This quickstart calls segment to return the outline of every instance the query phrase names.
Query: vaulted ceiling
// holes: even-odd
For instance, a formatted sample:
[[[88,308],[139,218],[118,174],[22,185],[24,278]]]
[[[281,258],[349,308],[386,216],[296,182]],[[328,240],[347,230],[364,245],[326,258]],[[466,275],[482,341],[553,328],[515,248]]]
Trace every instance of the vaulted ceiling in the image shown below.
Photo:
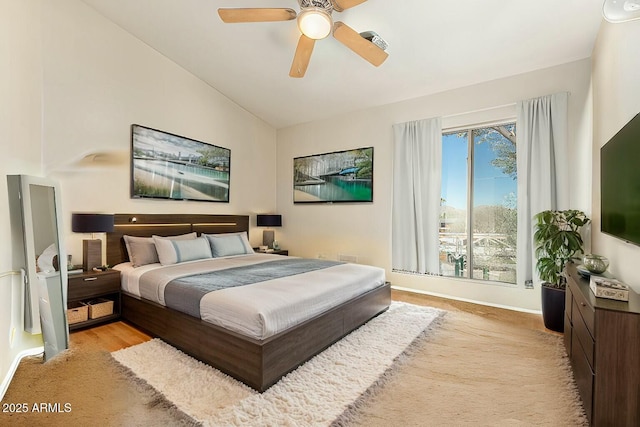
[[[394,1],[370,0],[340,13],[333,11],[333,21],[342,21],[359,32],[374,30],[388,43],[388,59],[377,69],[331,37],[317,41],[305,77],[300,79],[288,77],[299,34],[295,20],[281,22],[224,24],[217,14],[217,8],[254,7],[290,8],[300,11],[296,0],[82,0],[101,14],[198,77],[250,112],[277,128],[325,118],[351,111],[392,103],[586,58],[591,54],[601,20],[602,0],[398,0]]]

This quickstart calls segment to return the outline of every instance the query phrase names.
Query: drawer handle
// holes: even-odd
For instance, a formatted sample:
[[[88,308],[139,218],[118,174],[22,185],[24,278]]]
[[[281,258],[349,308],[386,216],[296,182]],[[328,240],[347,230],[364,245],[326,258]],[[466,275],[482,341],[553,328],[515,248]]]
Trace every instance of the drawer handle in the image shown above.
[[[98,279],[97,277],[92,277],[88,278],[85,278],[84,281],[94,281]]]
[[[583,302],[581,302],[581,306],[586,307],[586,304]]]

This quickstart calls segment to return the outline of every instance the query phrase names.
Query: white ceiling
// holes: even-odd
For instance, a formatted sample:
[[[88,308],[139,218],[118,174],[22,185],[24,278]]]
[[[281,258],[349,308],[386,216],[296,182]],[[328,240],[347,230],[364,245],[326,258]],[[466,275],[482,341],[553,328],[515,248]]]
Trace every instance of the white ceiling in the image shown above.
[[[359,32],[374,30],[389,44],[387,61],[377,69],[331,37],[317,42],[305,77],[297,80],[288,76],[299,34],[295,20],[285,22],[224,24],[217,15],[217,7],[285,7],[300,10],[296,0],[82,0],[109,19],[206,82],[247,110],[277,128],[320,119],[347,112],[392,103],[590,57],[601,20],[602,0],[371,0],[341,13],[334,12],[333,18],[344,22]]]

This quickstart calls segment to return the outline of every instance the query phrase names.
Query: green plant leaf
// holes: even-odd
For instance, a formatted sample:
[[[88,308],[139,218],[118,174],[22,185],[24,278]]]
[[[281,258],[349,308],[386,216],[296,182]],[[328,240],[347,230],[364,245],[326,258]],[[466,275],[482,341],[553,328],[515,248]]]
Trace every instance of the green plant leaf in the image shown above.
[[[541,279],[559,287],[564,284],[564,278],[562,272],[565,264],[578,254],[582,252],[583,240],[579,229],[591,221],[581,210],[566,210],[562,211],[552,210],[547,210],[538,213],[534,217],[536,221],[533,238],[535,244],[536,268]]]

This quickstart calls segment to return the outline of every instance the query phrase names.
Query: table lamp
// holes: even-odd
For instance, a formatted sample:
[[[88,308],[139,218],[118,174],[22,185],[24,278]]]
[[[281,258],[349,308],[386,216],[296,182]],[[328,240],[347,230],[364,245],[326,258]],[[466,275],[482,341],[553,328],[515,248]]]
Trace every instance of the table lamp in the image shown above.
[[[114,229],[114,214],[100,214],[72,213],[72,231],[80,233],[92,233],[92,239],[87,239],[83,240],[83,270],[89,271],[102,265],[102,241],[93,236],[94,233],[112,232]]]
[[[275,231],[268,228],[273,227],[282,227],[282,220],[281,215],[275,214],[258,214],[257,217],[257,227],[267,227],[267,229],[263,231],[263,244],[269,248],[273,249],[273,243],[275,239]]]

